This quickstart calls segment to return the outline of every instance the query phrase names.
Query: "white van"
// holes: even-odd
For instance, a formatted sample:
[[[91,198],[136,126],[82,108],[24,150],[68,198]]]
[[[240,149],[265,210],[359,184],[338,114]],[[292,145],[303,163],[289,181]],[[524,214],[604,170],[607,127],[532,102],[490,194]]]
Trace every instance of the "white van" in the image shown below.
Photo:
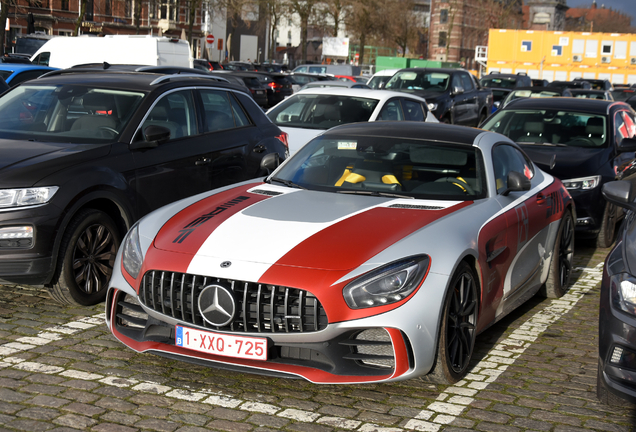
[[[57,37],[50,40],[37,50],[31,59],[33,64],[62,68],[67,68],[81,64],[100,63],[163,66],[167,65],[172,66],[193,67],[193,59],[191,55],[189,43],[184,40],[144,35],[110,35],[103,37],[86,36],[72,37]]]
[[[357,76],[361,75],[361,67],[352,65],[344,64],[304,64],[300,65],[293,69],[293,72],[325,74],[340,75]]]

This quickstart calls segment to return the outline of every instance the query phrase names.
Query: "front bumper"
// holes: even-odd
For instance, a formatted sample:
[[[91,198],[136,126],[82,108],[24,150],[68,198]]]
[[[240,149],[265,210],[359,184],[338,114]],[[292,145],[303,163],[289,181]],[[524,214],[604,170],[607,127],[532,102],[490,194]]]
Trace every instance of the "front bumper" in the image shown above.
[[[611,279],[613,275],[624,270],[622,263],[622,243],[619,243],[610,253],[606,259],[602,282],[599,315],[599,374],[607,389],[622,398],[636,404],[636,317],[614,307],[612,299]]]

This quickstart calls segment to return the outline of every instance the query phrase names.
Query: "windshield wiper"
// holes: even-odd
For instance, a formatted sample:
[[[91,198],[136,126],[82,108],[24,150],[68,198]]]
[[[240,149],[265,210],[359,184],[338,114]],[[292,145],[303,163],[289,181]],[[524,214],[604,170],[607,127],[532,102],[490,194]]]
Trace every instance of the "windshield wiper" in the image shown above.
[[[391,197],[398,198],[415,199],[414,197],[391,193],[385,192],[372,191],[362,190],[338,190],[337,193],[346,194],[351,194],[368,195],[372,196]]]
[[[295,183],[290,180],[288,180],[276,177],[273,177],[269,179],[270,184],[272,182],[276,182],[281,183],[289,187],[302,189],[306,189],[306,188]]]
[[[567,145],[562,143],[558,143],[540,142],[518,142],[518,144],[523,145],[536,145],[554,147],[567,147]]]

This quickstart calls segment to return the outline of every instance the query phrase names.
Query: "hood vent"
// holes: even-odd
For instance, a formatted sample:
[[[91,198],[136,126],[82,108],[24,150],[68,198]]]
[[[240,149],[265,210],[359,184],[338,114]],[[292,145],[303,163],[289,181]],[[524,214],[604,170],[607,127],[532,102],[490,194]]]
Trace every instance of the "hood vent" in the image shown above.
[[[436,206],[419,205],[401,204],[393,204],[387,207],[390,208],[395,208],[410,209],[431,210],[439,210],[444,209],[444,207]]]
[[[280,195],[283,193],[281,192],[272,191],[260,189],[256,189],[254,190],[249,191],[250,193],[266,195],[267,196],[275,196]]]

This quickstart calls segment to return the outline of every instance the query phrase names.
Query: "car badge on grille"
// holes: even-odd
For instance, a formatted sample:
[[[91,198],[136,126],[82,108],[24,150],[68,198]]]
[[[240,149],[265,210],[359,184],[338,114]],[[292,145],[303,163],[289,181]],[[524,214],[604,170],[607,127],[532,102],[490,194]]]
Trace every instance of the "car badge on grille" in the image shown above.
[[[227,268],[231,266],[233,264],[229,261],[225,261],[220,264],[221,269],[222,268]]]
[[[221,327],[226,325],[232,321],[234,317],[236,309],[236,303],[231,291],[224,287],[219,285],[209,285],[204,288],[199,296],[198,303],[199,312],[206,321],[214,326]]]

